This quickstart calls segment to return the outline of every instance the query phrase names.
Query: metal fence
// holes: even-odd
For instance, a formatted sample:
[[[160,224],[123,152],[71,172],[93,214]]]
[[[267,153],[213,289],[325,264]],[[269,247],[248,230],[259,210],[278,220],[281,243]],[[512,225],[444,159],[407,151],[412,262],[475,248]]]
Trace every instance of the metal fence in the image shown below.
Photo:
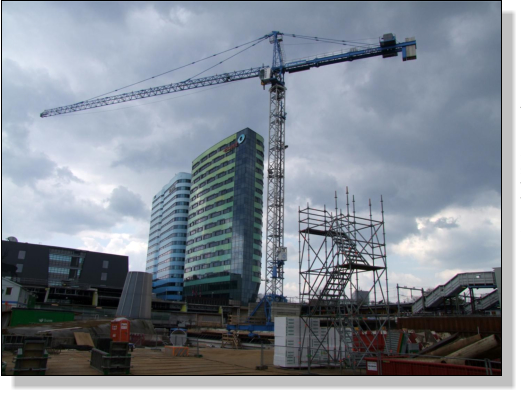
[[[8,334],[4,334],[2,337],[2,351],[11,351],[15,354],[19,347],[20,349],[26,340],[41,340],[45,341],[45,349],[51,354],[56,354],[63,349],[82,349],[87,350],[91,347],[77,345],[75,337],[57,337],[52,335],[34,336],[28,336]],[[94,345],[96,345],[97,341],[100,337],[95,336],[91,337]]]
[[[309,371],[325,367],[338,369],[341,374],[349,372],[356,375],[488,375],[501,375],[502,363],[488,359],[476,359],[429,355],[428,357],[424,355],[408,353],[397,353],[390,355],[379,351],[371,352],[365,352],[363,358],[368,364],[364,367],[356,367],[352,364],[354,359],[361,358],[351,350],[343,349],[329,350],[323,347],[292,346],[260,343],[259,370],[266,369],[268,364],[274,366],[273,362],[267,362],[264,353],[266,349],[281,348],[285,354],[292,354],[296,357],[295,364],[286,367]],[[45,339],[45,347],[50,354],[58,354],[63,349],[91,349],[78,347],[74,337],[56,337],[52,336],[34,337],[7,334],[2,336],[2,350],[16,352],[23,344],[26,339]],[[217,336],[211,339],[203,338],[189,338],[189,357],[202,357],[208,341],[220,341]],[[165,344],[159,335],[151,349],[159,352],[164,351]],[[93,342],[95,346],[99,337],[93,337]]]
[[[363,353],[363,359],[366,363],[362,365],[353,364],[362,357],[355,352],[341,349],[331,350],[306,346],[293,347],[274,344],[269,347],[282,348],[286,356],[292,354],[296,357],[295,364],[291,364],[285,367],[310,370],[314,368],[325,367],[336,367],[341,371],[348,370],[361,375],[365,373],[371,375],[501,375],[502,362],[489,359],[479,359],[430,355],[428,357],[424,355],[409,353],[394,354],[390,355],[379,351]],[[389,369],[384,368],[385,364],[397,366]],[[374,366],[376,373],[369,373]],[[261,353],[261,366],[263,358]],[[414,371],[409,367],[415,367]]]
[[[380,351],[357,353],[351,349],[337,347],[333,349],[329,349],[322,347],[300,346],[294,346],[260,343],[261,352],[258,369],[267,368],[264,353],[265,349],[280,348],[286,356],[295,356],[294,363],[282,366],[270,361],[269,365],[308,371],[326,367],[339,369],[340,373],[346,372],[357,375],[495,375],[501,375],[502,363],[489,359],[479,359],[430,355],[426,356],[415,353],[396,353],[390,354]],[[189,340],[190,352],[189,356],[201,356],[199,348],[209,347],[208,341],[219,341],[218,337],[191,338]],[[363,365],[355,364],[361,359],[365,361]],[[386,365],[394,365],[389,369]],[[412,371],[410,367],[415,367]],[[389,374],[390,370],[394,374]]]

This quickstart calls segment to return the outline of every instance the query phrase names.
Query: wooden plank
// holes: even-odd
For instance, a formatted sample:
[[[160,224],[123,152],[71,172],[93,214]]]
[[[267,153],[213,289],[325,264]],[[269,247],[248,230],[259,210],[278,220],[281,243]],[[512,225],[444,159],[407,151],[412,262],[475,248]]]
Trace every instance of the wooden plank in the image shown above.
[[[77,345],[82,345],[94,347],[94,344],[92,339],[89,333],[77,332],[73,332]]]
[[[269,366],[268,370],[263,371],[255,370],[253,365],[257,364],[258,358],[258,351],[238,350],[225,350],[221,351],[203,350],[203,355],[206,351],[210,356],[201,358],[188,357],[182,358],[173,358],[151,350],[137,349],[132,353],[130,375],[170,375],[174,376],[185,375],[222,375],[226,376],[241,375],[247,376],[270,375],[294,375],[298,371],[282,370]],[[102,376],[100,372],[90,367],[90,351],[63,350],[60,354],[51,356],[48,362],[48,370],[45,375],[67,375],[80,376],[88,375]],[[8,375],[12,375],[12,355],[4,352],[3,360],[8,362]],[[252,358],[251,367],[246,367],[246,357]],[[210,353],[221,355],[221,361],[215,360]]]
[[[57,355],[52,355],[48,362],[48,370],[45,375],[70,375],[75,376],[82,375],[80,376],[89,375],[93,376],[96,375],[100,375],[100,373],[92,368],[89,363],[90,357],[90,352],[86,351],[80,351],[66,350]]]

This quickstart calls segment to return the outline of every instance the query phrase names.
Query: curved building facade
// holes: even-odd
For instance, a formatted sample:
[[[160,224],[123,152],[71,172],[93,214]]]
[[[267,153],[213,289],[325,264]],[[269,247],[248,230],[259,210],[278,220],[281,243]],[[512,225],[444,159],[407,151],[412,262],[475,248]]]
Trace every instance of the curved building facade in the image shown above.
[[[128,273],[118,306],[116,313],[116,317],[124,317],[128,319],[151,319],[152,291],[152,276],[150,273],[133,271]]]
[[[192,162],[192,184],[188,220],[184,277],[184,296],[187,301],[202,302],[211,300],[223,304],[239,304],[244,305],[256,301],[261,279],[263,184],[264,152],[264,139],[251,129],[247,128],[224,139],[204,152]]]
[[[176,301],[182,300],[183,294],[183,279],[187,230],[187,224],[190,201],[191,175],[181,171],[173,177],[153,199],[146,267],[146,271],[152,274],[152,281],[153,291],[157,297],[165,300]]]

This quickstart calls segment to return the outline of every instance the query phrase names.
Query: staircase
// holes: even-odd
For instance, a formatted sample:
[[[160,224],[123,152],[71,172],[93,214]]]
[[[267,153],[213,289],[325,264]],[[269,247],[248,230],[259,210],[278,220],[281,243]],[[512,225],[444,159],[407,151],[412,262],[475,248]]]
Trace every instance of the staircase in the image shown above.
[[[222,341],[221,348],[224,348],[229,345],[230,346],[235,349],[242,349],[242,345],[237,333],[234,331],[230,334],[222,334]]]
[[[482,311],[490,308],[495,306],[499,301],[499,293],[497,289],[490,293],[480,298],[474,300],[475,306],[475,311]],[[464,309],[466,314],[472,314],[472,307],[470,303],[465,305]]]
[[[345,232],[339,232],[331,231],[328,233],[337,249],[337,255],[340,257],[338,266],[333,264],[331,272],[327,273],[328,278],[320,296],[320,299],[327,300],[336,300],[344,298],[344,291],[353,273],[353,268],[349,267],[352,265],[359,265],[370,266],[365,259],[356,249],[356,245]]]
[[[494,272],[490,271],[491,272],[484,272],[462,273],[455,276],[445,284],[437,287],[432,292],[425,296],[425,309],[434,308],[442,304],[446,298],[454,297],[458,295],[467,288],[497,288]],[[412,313],[420,313],[423,309],[422,297],[415,302],[412,308]]]

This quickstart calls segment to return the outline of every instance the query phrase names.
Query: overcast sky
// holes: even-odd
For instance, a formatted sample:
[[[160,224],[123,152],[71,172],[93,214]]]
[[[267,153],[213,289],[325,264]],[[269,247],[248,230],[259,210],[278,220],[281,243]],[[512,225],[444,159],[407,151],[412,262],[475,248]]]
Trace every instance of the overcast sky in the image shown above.
[[[286,267],[285,295],[298,296],[298,208],[308,205],[333,210],[335,190],[344,206],[346,185],[357,201],[357,214],[364,215],[369,198],[374,204],[384,197],[390,296],[396,300],[396,285],[428,288],[444,283],[459,272],[488,271],[501,265],[501,8],[500,2],[283,3],[272,3],[38,2],[3,2],[2,11],[2,239],[15,235],[19,241],[129,255],[131,270],[144,272],[152,197],[178,172],[190,172],[192,160],[212,145],[247,126],[264,136],[267,144],[269,95],[257,78],[63,116],[39,118],[43,110],[92,98],[250,41],[276,30],[285,33],[375,43],[385,33],[393,32],[400,42],[411,36],[416,38],[418,60],[403,63],[400,57],[385,59],[375,57],[287,75],[286,170],[286,240],[290,258]],[[210,75],[272,64],[272,46],[265,41],[204,74]],[[287,60],[346,48],[284,36],[284,46]],[[130,90],[177,82],[195,75],[226,58],[221,56],[134,86]]]

